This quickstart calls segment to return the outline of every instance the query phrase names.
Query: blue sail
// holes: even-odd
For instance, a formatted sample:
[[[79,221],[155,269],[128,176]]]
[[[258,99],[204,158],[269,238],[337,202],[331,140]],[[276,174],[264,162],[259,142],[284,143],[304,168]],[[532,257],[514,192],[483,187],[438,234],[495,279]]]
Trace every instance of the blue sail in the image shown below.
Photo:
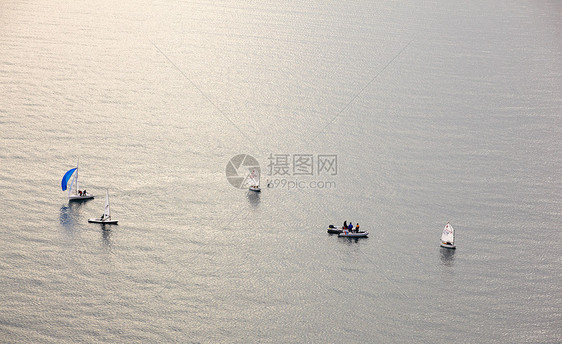
[[[73,168],[66,172],[62,179],[61,184],[62,189],[64,192],[67,188],[67,185],[68,181],[71,177],[74,172],[77,168]]]

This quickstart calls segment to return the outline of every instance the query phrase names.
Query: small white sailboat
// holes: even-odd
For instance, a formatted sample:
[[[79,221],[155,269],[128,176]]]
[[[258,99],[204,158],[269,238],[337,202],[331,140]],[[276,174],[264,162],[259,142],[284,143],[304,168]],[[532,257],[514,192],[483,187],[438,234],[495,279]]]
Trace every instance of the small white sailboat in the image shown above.
[[[68,189],[68,199],[72,201],[73,200],[82,200],[93,199],[94,195],[86,192],[86,190],[83,191],[79,190],[78,183],[78,161],[77,163],[77,167],[69,170],[65,173],[61,181],[61,187],[63,191],[67,191],[67,185],[70,178],[72,177],[71,185]]]
[[[106,196],[105,203],[104,212],[100,218],[96,218],[88,219],[89,224],[90,223],[111,224],[116,224],[119,222],[116,220],[111,220],[110,207],[108,191],[106,189]]]
[[[249,188],[250,191],[259,192],[261,192],[260,183],[260,177],[258,172],[254,169],[251,173],[248,178]]]
[[[454,243],[455,237],[454,228],[448,223],[447,223],[443,230],[441,238],[441,247],[452,249],[455,249],[456,247]]]

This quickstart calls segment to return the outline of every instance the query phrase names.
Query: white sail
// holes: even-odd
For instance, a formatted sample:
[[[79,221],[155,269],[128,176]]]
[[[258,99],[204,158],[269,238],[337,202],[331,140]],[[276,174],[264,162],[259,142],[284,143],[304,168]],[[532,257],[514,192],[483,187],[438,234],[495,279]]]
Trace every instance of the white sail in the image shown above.
[[[254,168],[251,173],[249,177],[249,182],[250,186],[260,187],[260,179],[259,174]]]
[[[106,189],[106,194],[105,205],[104,210],[103,219],[110,219],[110,207],[108,191]]]
[[[70,184],[68,188],[68,200],[84,200],[93,199],[94,195],[87,193],[86,190],[81,191],[79,190],[78,175],[78,168],[79,163],[77,161],[77,166],[67,171],[64,175],[61,181],[61,187],[63,191],[67,190],[68,183],[70,180]]]
[[[444,243],[449,243],[454,244],[454,230],[452,226],[448,223],[447,223],[443,230],[442,236],[441,237],[441,241]]]
[[[78,171],[79,159],[77,162],[77,166],[71,182],[71,187],[69,188],[68,195],[77,195],[78,193]]]
[[[106,195],[105,202],[104,211],[100,218],[92,218],[88,219],[89,224],[90,223],[97,223],[105,225],[106,224],[115,225],[119,222],[116,220],[112,220],[111,217],[110,210],[110,206],[108,190],[106,190]]]

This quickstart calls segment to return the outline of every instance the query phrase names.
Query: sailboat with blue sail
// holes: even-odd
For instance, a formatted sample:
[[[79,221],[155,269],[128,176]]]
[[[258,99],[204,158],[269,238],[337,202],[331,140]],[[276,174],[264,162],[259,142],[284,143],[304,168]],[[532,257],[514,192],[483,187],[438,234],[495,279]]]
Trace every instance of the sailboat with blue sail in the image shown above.
[[[72,201],[73,200],[86,200],[95,198],[93,194],[87,193],[86,189],[82,190],[79,190],[78,181],[78,166],[79,162],[78,160],[76,168],[72,168],[65,173],[61,181],[61,185],[62,191],[66,191],[68,189],[68,199]],[[68,181],[72,178],[70,185],[70,187],[68,187]]]

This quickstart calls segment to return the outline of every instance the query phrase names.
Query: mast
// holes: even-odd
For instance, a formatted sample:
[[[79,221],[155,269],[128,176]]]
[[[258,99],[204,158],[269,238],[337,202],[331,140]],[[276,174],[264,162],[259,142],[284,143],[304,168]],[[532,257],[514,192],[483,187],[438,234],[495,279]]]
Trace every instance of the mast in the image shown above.
[[[78,193],[78,170],[79,160],[78,158],[77,165],[72,181],[70,189],[69,187],[69,191],[68,195],[70,196],[72,194],[77,195]]]
[[[106,196],[104,212],[104,218],[110,218],[110,206],[109,199],[108,190],[106,190]]]
[[[74,194],[78,194],[78,173],[79,157],[77,161],[76,176],[75,175],[76,179],[76,185],[74,190]]]

